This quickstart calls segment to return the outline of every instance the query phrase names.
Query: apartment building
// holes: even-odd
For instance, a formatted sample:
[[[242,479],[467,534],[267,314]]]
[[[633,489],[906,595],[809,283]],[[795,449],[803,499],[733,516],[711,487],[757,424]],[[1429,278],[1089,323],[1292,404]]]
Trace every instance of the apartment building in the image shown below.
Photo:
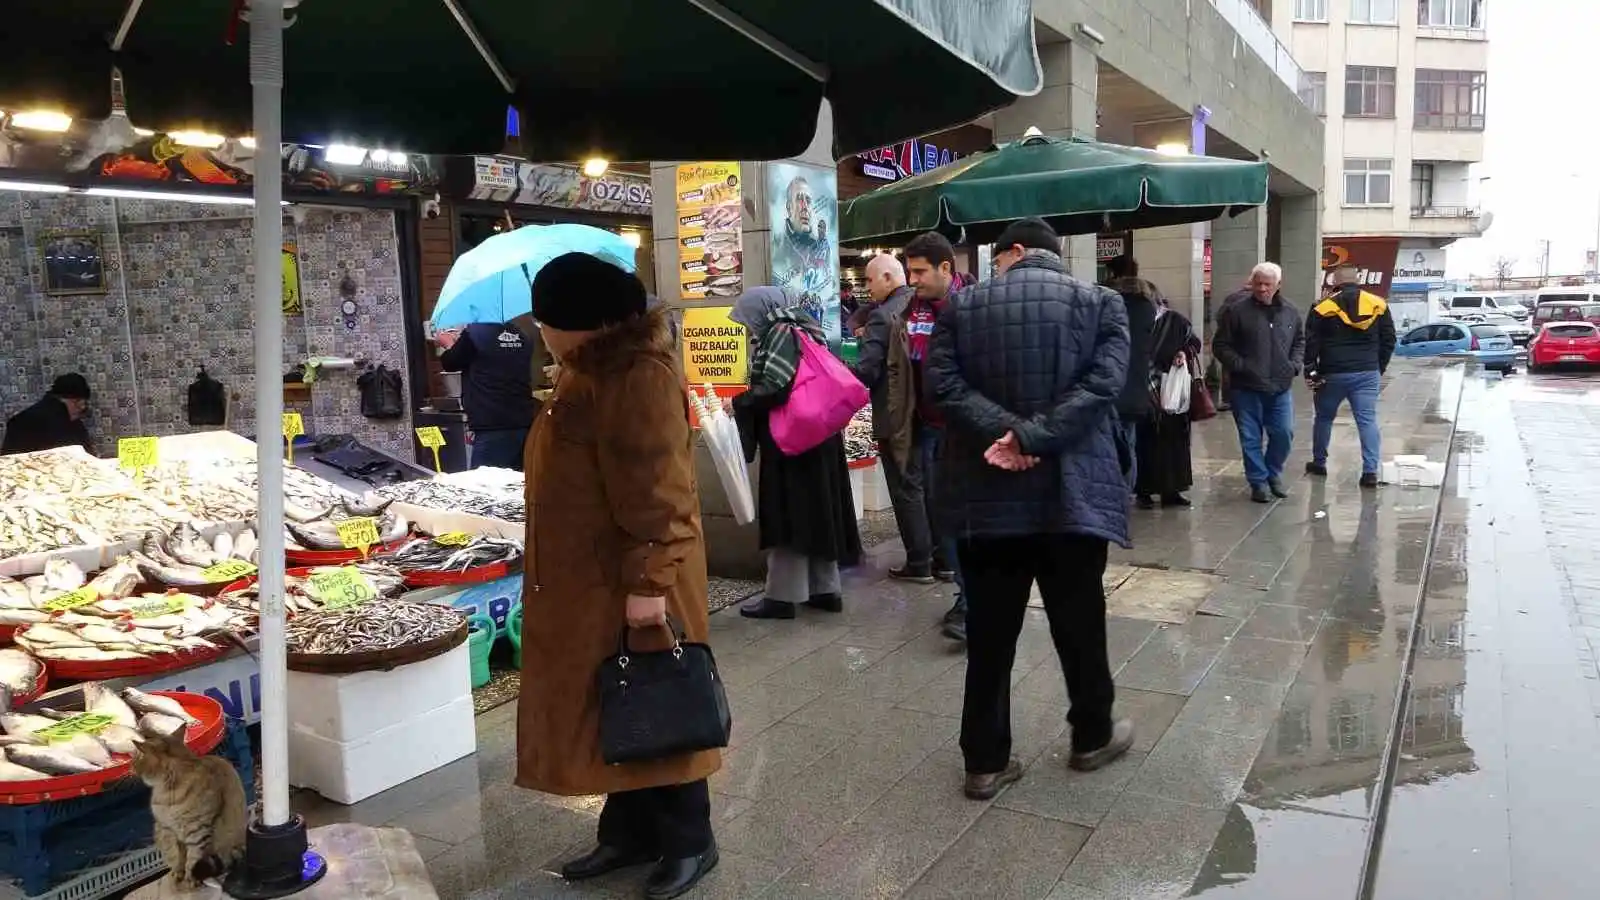
[[[1487,226],[1488,216],[1477,204],[1478,188],[1472,165],[1483,161],[1488,69],[1487,0],[1262,0],[1258,5],[1305,72],[1301,93],[1306,104],[1325,118],[1325,182],[1322,221],[1325,246],[1363,246],[1384,256],[1392,243],[1396,255],[1391,300],[1412,299],[1443,283],[1446,246],[1459,239],[1477,236]]]

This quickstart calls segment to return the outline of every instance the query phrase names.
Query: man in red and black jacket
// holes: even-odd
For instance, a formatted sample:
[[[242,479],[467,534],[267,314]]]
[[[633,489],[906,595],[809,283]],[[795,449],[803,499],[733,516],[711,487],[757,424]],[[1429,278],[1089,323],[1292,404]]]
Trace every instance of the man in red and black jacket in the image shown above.
[[[920,455],[926,510],[934,542],[934,573],[943,580],[955,582],[958,591],[956,601],[944,618],[944,634],[954,640],[965,640],[965,618],[966,608],[956,556],[954,535],[944,534],[934,513],[934,475],[944,435],[944,419],[937,407],[930,401],[923,379],[923,366],[935,324],[945,305],[956,292],[976,282],[971,276],[956,272],[954,249],[948,240],[936,232],[927,232],[913,239],[903,251],[909,285],[916,291],[905,312],[908,352],[911,359],[917,406],[913,435],[913,452]]]

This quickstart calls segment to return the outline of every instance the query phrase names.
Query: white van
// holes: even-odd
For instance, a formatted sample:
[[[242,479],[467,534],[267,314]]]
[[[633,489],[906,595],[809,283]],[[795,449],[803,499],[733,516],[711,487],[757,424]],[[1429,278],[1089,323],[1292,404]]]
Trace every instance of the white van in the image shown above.
[[[1530,311],[1527,307],[1505,295],[1483,292],[1452,292],[1441,297],[1442,313],[1445,317],[1456,318],[1468,315],[1497,313],[1510,316],[1520,322],[1528,318]]]

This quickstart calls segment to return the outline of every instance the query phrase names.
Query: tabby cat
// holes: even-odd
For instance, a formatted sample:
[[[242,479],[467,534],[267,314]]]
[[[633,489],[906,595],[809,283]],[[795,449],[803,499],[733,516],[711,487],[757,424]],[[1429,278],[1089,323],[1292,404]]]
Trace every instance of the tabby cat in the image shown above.
[[[248,810],[241,778],[231,764],[221,757],[197,755],[185,745],[180,731],[164,737],[145,737],[132,761],[133,772],[151,788],[151,810],[154,821],[155,844],[170,870],[175,886],[191,890],[207,878],[219,876],[244,856]]]

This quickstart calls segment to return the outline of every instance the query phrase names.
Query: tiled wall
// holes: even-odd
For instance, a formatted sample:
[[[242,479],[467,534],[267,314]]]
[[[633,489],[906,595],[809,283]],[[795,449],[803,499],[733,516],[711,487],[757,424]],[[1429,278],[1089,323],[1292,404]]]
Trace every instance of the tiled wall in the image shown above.
[[[177,434],[189,430],[185,412],[187,388],[202,363],[238,400],[231,404],[229,429],[254,437],[254,370],[253,249],[250,207],[0,191],[0,421],[36,400],[56,375],[76,370],[87,377],[95,393],[90,427],[100,454],[112,453],[118,436]],[[282,359],[286,372],[309,355],[354,357],[407,373],[398,250],[393,213],[381,210],[310,207],[285,216],[284,236],[298,245],[304,316],[286,318]],[[407,457],[411,455],[410,419],[375,421],[361,417],[355,371],[324,372],[307,404],[289,404],[304,413],[309,433],[351,433],[370,445]],[[42,292],[41,238],[51,230],[98,231],[106,267],[106,293],[50,297]],[[347,274],[357,285],[355,328],[345,325],[338,286]]]

